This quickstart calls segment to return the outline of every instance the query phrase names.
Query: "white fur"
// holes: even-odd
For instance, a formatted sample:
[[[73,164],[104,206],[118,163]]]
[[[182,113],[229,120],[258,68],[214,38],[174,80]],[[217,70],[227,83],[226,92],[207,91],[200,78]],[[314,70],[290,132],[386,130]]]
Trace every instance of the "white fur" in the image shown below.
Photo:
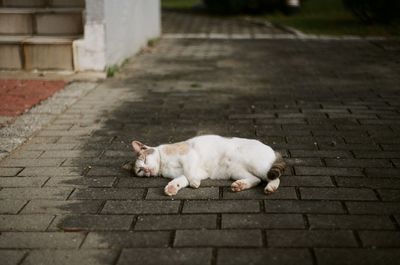
[[[206,135],[192,138],[179,144],[185,146],[184,153],[180,152],[172,153],[167,150],[172,145],[161,145],[157,147],[149,147],[137,142],[133,142],[134,149],[141,158],[136,161],[135,166],[135,173],[139,176],[161,176],[173,179],[165,188],[166,195],[174,195],[181,189],[190,185],[191,187],[198,188],[203,180],[208,178],[213,179],[231,179],[236,180],[231,187],[233,191],[239,191],[251,188],[259,184],[261,180],[268,181],[267,174],[277,157],[274,151],[268,146],[256,140],[240,138],[227,138],[215,135]],[[265,190],[267,193],[275,191],[279,185],[279,178],[269,182]],[[151,154],[145,155],[143,152],[152,148]]]

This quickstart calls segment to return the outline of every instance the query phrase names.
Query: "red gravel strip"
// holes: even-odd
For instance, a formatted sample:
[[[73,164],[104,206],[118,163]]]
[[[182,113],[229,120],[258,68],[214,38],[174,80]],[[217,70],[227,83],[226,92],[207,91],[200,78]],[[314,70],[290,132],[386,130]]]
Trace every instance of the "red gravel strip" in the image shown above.
[[[64,88],[67,83],[63,81],[53,81],[31,80],[0,80],[0,116],[17,116],[28,110],[43,100],[48,98],[56,92]]]

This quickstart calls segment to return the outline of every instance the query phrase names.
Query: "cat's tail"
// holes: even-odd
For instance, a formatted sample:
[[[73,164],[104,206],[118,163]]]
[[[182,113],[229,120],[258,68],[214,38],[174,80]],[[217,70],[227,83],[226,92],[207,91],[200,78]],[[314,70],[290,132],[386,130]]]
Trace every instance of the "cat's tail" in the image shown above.
[[[282,156],[279,152],[275,152],[275,156],[276,156],[274,163],[273,162],[272,166],[267,174],[268,181],[269,180],[273,180],[279,178],[284,172],[286,166],[286,162],[284,160]]]

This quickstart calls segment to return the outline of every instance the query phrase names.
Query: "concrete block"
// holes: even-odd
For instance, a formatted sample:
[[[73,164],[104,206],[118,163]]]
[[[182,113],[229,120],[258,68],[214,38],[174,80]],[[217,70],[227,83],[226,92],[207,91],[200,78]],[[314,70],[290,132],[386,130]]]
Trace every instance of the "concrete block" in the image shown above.
[[[56,7],[85,7],[85,0],[51,0],[50,3],[51,6]]]
[[[37,38],[32,38],[25,42],[24,46],[25,66],[26,70],[40,69],[43,70],[73,70],[73,63],[72,44],[71,40],[67,39],[63,39],[41,38],[35,37]]]
[[[0,42],[0,69],[22,69],[22,68],[21,51],[20,53],[21,47],[17,44],[1,44]]]
[[[18,11],[14,10],[0,10],[0,34],[11,34],[15,35],[26,34],[32,34],[33,30],[32,25],[32,15],[29,13],[25,12],[15,13]]]
[[[41,7],[45,6],[47,1],[45,0],[3,0],[3,6],[8,7]]]
[[[83,22],[82,11],[70,13],[37,13],[35,17],[36,19],[36,28],[37,34],[42,35],[79,35],[83,34]]]

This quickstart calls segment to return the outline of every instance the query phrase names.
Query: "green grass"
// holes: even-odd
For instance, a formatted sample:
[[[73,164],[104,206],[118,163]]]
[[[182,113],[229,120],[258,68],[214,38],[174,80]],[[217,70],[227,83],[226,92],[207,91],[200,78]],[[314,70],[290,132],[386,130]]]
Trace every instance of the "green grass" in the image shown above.
[[[147,44],[148,44],[149,47],[155,47],[159,41],[161,39],[159,38],[152,38],[154,39],[150,39]]]
[[[316,34],[335,35],[382,36],[400,36],[400,24],[396,23],[389,25],[378,24],[372,25],[365,25],[356,18],[355,18],[351,12],[344,8],[341,0],[305,0],[302,5],[301,11],[297,14],[291,16],[287,16],[279,12],[262,16],[271,22],[295,28],[306,33]]]
[[[200,3],[201,3],[201,0],[162,0],[162,8],[175,9],[187,10]]]
[[[116,65],[112,65],[108,67],[107,66],[106,73],[108,78],[114,77],[115,74],[120,70],[120,66]]]

